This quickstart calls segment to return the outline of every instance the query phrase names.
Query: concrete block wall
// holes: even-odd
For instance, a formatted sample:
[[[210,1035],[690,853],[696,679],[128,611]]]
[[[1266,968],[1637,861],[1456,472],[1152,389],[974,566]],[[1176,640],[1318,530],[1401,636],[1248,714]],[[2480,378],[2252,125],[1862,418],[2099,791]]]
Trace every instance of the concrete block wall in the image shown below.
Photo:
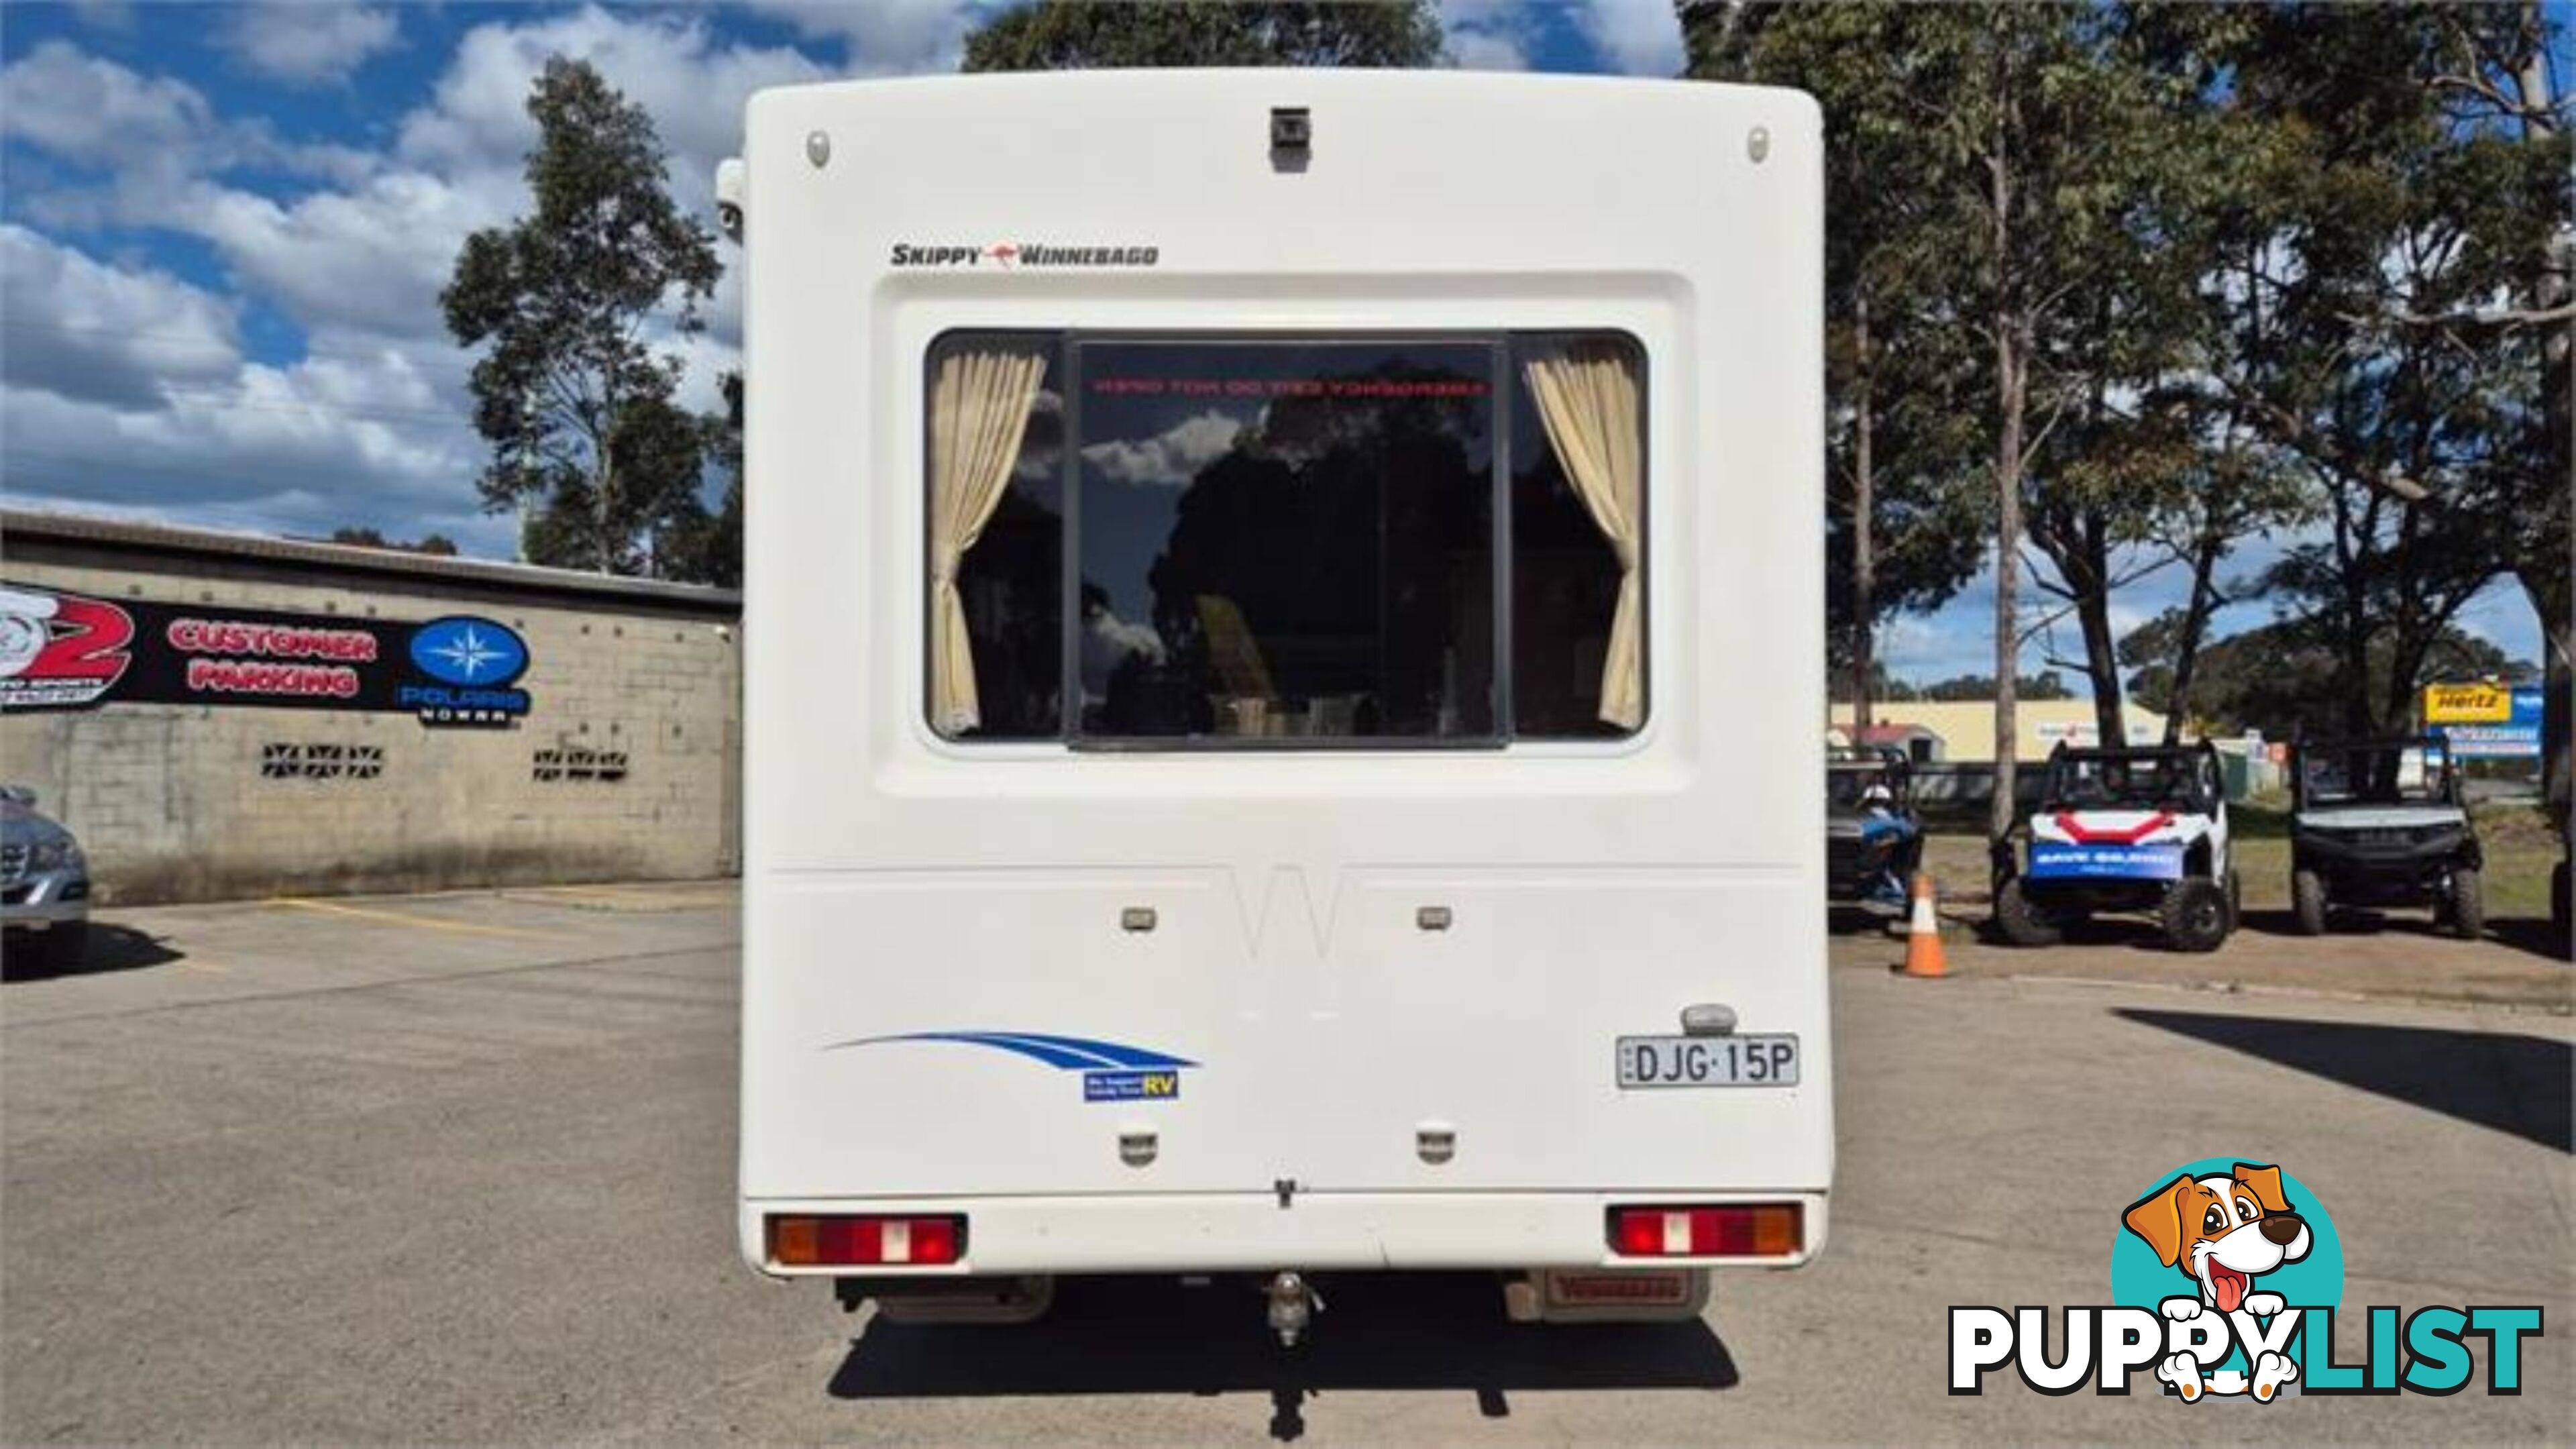
[[[419,621],[459,612],[505,621],[528,642],[531,712],[512,729],[429,729],[407,714],[211,705],[112,704],[90,711],[0,716],[0,778],[34,787],[42,809],[79,834],[104,904],[589,881],[700,878],[732,873],[738,862],[740,657],[733,611],[480,586],[452,580],[349,575],[267,560],[125,556],[104,548],[20,547],[13,537],[5,566],[9,579],[103,598],[296,611],[360,620]],[[262,767],[272,746],[379,750],[382,768],[370,778],[270,777]],[[585,751],[624,758],[623,778],[540,777],[540,751]]]

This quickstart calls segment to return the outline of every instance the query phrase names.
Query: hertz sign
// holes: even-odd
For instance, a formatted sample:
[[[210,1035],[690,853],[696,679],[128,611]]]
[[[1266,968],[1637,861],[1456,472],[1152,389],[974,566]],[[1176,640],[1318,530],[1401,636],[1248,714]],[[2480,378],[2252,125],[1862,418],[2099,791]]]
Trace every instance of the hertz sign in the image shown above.
[[[2424,720],[2427,725],[2505,723],[2511,719],[2513,711],[2513,692],[2509,687],[2489,684],[2435,684],[2426,686],[2424,694]]]

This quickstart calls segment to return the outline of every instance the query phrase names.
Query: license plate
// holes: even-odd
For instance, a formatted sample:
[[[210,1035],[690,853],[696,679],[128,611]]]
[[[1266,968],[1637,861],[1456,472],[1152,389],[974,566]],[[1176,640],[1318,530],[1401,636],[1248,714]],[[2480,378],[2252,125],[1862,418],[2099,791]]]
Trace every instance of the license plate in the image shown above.
[[[1795,1033],[1715,1036],[1627,1036],[1616,1042],[1618,1086],[1623,1089],[1795,1086],[1799,1081],[1799,1042]]]

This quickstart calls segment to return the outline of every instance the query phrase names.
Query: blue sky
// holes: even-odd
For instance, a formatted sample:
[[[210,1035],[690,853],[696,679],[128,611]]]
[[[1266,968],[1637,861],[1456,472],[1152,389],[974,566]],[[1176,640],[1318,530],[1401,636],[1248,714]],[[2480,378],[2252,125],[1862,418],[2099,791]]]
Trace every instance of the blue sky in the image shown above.
[[[510,556],[514,523],[480,512],[472,483],[485,454],[469,423],[462,383],[470,361],[444,334],[434,299],[464,235],[521,210],[520,160],[533,135],[522,108],[529,80],[551,52],[585,56],[653,114],[672,155],[673,192],[704,211],[714,162],[735,150],[742,99],[760,86],[830,78],[953,70],[961,40],[993,0],[774,0],[687,6],[285,3],[208,5],[92,0],[92,4],[9,3],[0,12],[0,480],[10,503],[307,536],[355,523],[406,538],[441,531],[479,555]],[[1675,74],[1683,55],[1667,0],[1444,0],[1453,63],[1472,68]],[[1991,668],[1991,582],[1982,580],[1945,609],[1891,629],[1885,653],[1898,673],[1922,678]],[[688,400],[712,408],[715,378],[739,359],[739,290],[728,276],[702,335],[662,339],[688,363]],[[2464,621],[2530,658],[2537,633],[2518,592],[2496,589]],[[2162,576],[2125,591],[2120,618],[2141,621],[2180,597],[2180,581]],[[2261,607],[2233,611],[2232,628],[2265,621]]]

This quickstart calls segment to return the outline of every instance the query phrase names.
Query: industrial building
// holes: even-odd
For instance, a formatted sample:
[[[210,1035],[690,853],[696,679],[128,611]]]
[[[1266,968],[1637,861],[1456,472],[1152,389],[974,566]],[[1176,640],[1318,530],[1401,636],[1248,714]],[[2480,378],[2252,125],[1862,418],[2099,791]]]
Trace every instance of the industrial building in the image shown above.
[[[1873,743],[1905,748],[1917,763],[1991,764],[1995,758],[1994,701],[1985,699],[1957,701],[1877,701],[1873,708]],[[2093,703],[2089,699],[2023,700],[2016,702],[2017,758],[2024,760],[2041,760],[2060,744],[2085,748],[2101,744]],[[2122,713],[2127,737],[2123,744],[2155,744],[2163,739],[2165,720],[2161,714],[2124,703]],[[1848,742],[1854,708],[1846,701],[1831,706],[1830,729],[1837,743]],[[1887,733],[1898,726],[1908,727],[1900,740]]]
[[[79,835],[102,904],[608,880],[703,878],[735,871],[739,852],[740,600],[736,592],[519,565],[9,510],[0,514],[0,780],[34,789],[41,808]]]

